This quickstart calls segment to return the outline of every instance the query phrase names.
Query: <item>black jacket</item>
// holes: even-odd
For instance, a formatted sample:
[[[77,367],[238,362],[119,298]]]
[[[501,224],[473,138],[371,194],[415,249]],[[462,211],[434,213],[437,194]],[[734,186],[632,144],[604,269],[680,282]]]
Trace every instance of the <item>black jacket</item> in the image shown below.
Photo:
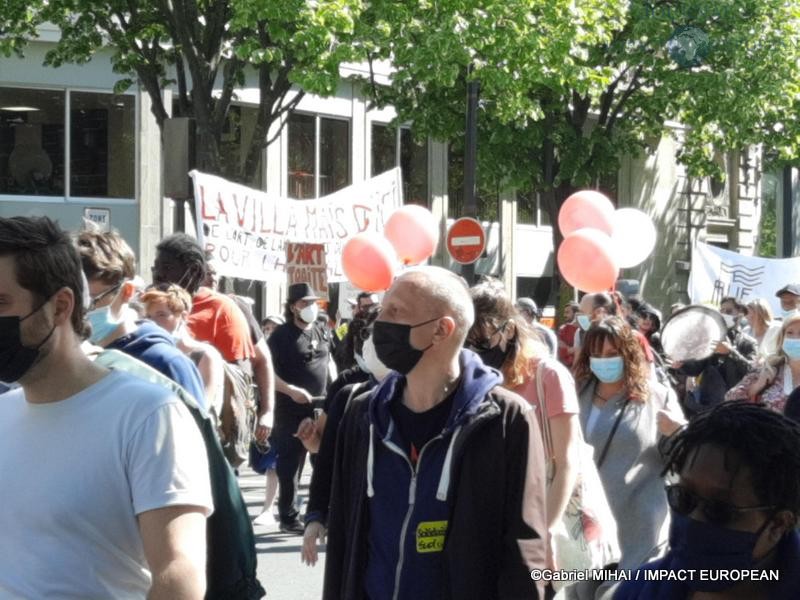
[[[496,386],[479,401],[475,411],[463,424],[453,448],[447,504],[449,516],[443,551],[444,585],[439,598],[456,600],[529,599],[544,598],[542,586],[530,578],[531,569],[544,569],[546,519],[544,454],[540,431],[534,410],[520,396]],[[323,600],[353,600],[365,598],[364,583],[368,557],[368,535],[371,524],[367,486],[367,468],[370,439],[370,405],[379,392],[380,388],[351,400],[342,421],[337,442],[330,508],[326,565]]]
[[[728,331],[727,339],[733,347],[732,351],[726,355],[715,353],[704,359],[693,361],[686,361],[676,372],[682,375],[696,376],[702,375],[700,386],[700,400],[701,407],[690,407],[696,409],[713,406],[723,401],[726,392],[736,385],[751,369],[757,353],[757,343],[750,337],[735,329]]]

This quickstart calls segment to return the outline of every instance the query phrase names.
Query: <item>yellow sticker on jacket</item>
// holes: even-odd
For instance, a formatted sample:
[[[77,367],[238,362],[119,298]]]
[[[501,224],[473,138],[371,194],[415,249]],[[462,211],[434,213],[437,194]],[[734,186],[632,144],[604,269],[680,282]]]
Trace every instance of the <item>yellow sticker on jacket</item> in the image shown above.
[[[418,524],[416,532],[417,553],[423,553],[442,552],[448,524],[448,521],[430,521],[428,522],[422,522]]]

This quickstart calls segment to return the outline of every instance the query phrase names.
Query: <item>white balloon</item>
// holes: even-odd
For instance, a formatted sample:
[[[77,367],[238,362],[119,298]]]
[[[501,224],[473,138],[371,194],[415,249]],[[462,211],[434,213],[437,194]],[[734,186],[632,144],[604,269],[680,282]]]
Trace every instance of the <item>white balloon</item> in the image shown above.
[[[623,208],[615,211],[613,222],[613,231],[612,238],[615,256],[620,268],[628,268],[637,266],[649,257],[655,246],[657,234],[656,229],[651,219],[646,213],[634,208]]]

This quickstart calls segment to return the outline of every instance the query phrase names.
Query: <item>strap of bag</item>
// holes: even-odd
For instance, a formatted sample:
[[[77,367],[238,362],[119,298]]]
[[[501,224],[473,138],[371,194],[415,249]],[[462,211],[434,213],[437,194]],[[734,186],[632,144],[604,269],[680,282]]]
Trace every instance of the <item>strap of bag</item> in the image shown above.
[[[536,382],[537,396],[539,405],[543,440],[548,460],[552,459],[554,455],[552,436],[548,415],[546,400],[544,392],[542,379],[543,375],[544,359],[540,359],[537,365],[536,374]]]
[[[630,402],[630,398],[627,398],[619,412],[605,445],[597,462],[597,468],[599,469],[604,462],[610,447],[610,445],[621,421],[627,407]]]

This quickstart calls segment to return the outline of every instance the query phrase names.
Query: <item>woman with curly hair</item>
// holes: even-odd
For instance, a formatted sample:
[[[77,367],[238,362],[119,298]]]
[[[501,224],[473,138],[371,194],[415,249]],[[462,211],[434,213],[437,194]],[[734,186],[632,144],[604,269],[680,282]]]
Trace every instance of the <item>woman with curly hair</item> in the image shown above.
[[[609,317],[596,323],[586,332],[585,341],[574,368],[579,393],[580,419],[586,441],[595,448],[594,456],[610,507],[617,523],[621,554],[620,569],[634,568],[649,558],[666,539],[668,520],[667,502],[663,492],[664,481],[661,475],[664,465],[658,450],[659,436],[671,435],[685,422],[674,392],[653,379],[641,346],[632,328],[619,317]]]
[[[520,395],[538,409],[541,418],[543,404],[538,396],[538,387],[546,398],[546,413],[552,437],[554,472],[547,494],[547,520],[549,531],[560,521],[575,485],[577,476],[577,444],[580,440],[580,427],[578,419],[578,406],[574,382],[568,370],[556,360],[552,359],[548,348],[530,327],[511,301],[499,281],[487,280],[470,289],[475,311],[475,319],[465,345],[478,353],[485,364],[501,371],[504,377],[504,386]],[[537,386],[537,376],[542,378]]]
[[[760,369],[749,373],[725,395],[725,400],[747,400],[753,402],[761,402],[774,411],[783,413],[788,398],[792,391],[800,385],[800,315],[793,315],[784,320],[777,339],[777,351],[766,359],[764,366]]]

